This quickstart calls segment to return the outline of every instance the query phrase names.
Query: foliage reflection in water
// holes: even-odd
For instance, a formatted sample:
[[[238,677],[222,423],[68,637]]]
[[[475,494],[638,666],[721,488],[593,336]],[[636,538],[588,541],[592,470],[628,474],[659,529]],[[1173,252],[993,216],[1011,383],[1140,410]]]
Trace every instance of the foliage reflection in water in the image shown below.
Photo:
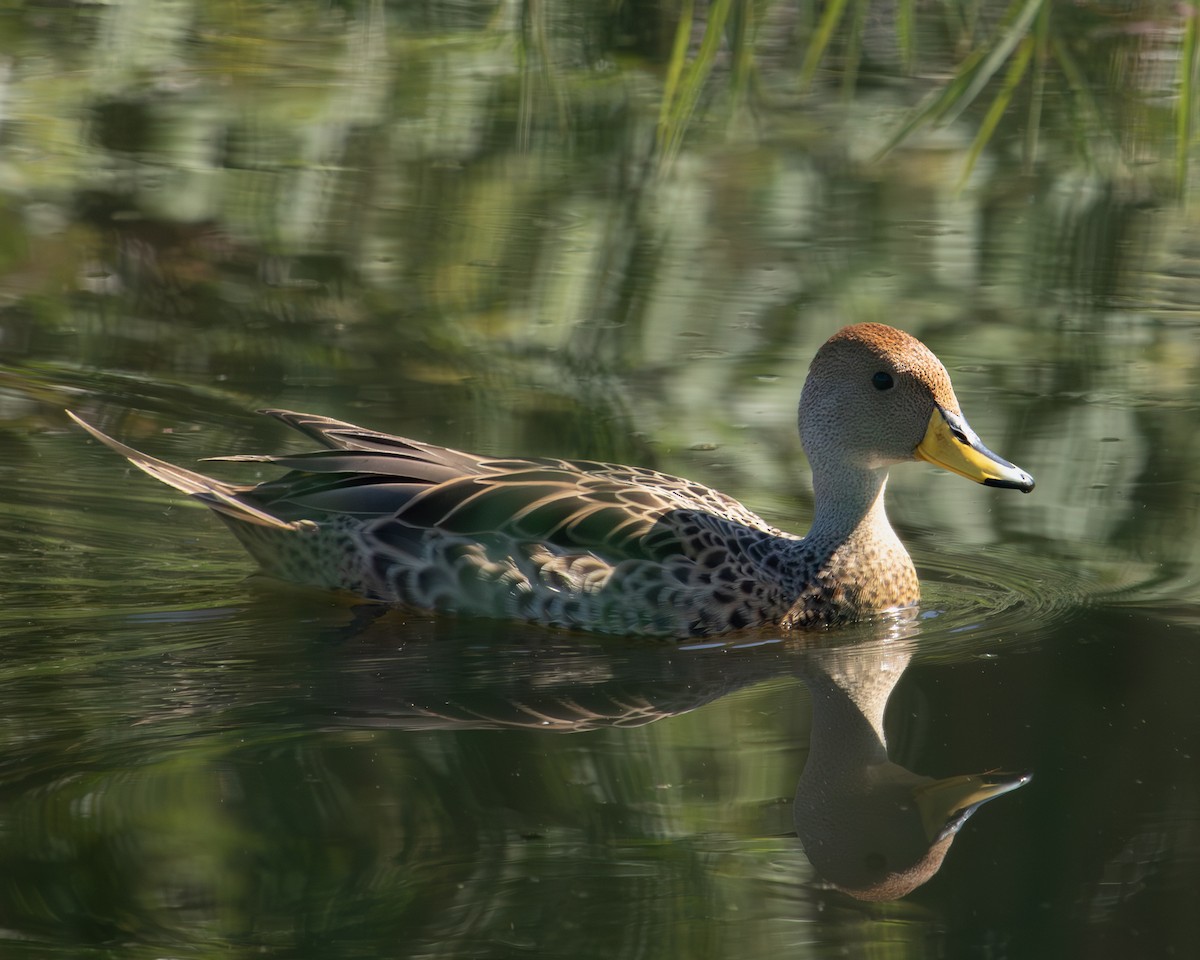
[[[1196,16],[1186,5],[829,3],[812,19],[798,3],[498,2],[363,4],[127,0],[108,4],[8,3],[1,12],[4,162],[0,167],[0,847],[0,926],[7,956],[387,955],[732,956],[1188,956],[1200,940],[1195,692],[1199,687],[1200,268],[1194,203]],[[125,439],[174,460],[269,449],[277,437],[247,412],[261,406],[309,409],[466,449],[643,463],[731,492],[780,528],[802,530],[813,501],[795,436],[795,394],[812,353],[838,327],[880,319],[919,335],[945,361],[976,430],[1039,478],[1037,497],[979,500],[979,491],[926,468],[895,473],[891,514],[925,584],[918,643],[894,642],[886,657],[913,656],[888,699],[889,762],[942,780],[987,764],[1037,777],[968,822],[939,873],[899,902],[857,902],[814,878],[789,816],[810,729],[801,661],[816,678],[818,654],[768,642],[752,650],[648,650],[415,617],[360,636],[334,601],[240,580],[245,561],[217,525],[140,482],[118,485],[113,461],[64,432],[63,407],[87,409]],[[481,701],[516,703],[575,680],[578,698],[617,680],[639,690],[649,716],[678,693],[681,711],[641,726],[607,726],[568,737],[494,726]],[[397,694],[427,679],[429,694],[402,724]],[[475,730],[442,714],[461,699],[485,714]]]
[[[252,624],[225,643],[187,648],[188,617],[163,655],[145,659],[157,697],[139,691],[119,709],[129,724],[115,737],[111,719],[83,734],[59,716],[38,733],[46,747],[3,778],[10,820],[23,828],[4,839],[6,922],[14,932],[55,943],[70,929],[84,942],[129,939],[149,949],[232,939],[273,946],[348,937],[362,946],[400,929],[411,949],[436,941],[462,948],[509,940],[554,954],[570,943],[570,924],[549,917],[566,882],[574,916],[591,919],[600,957],[628,921],[638,937],[672,939],[663,899],[730,897],[729,910],[750,910],[736,927],[780,945],[790,922],[817,917],[823,870],[872,900],[901,894],[933,873],[979,794],[966,799],[964,777],[935,782],[890,763],[882,743],[882,710],[917,646],[918,623],[886,621],[800,642],[771,640],[694,649],[600,644],[547,631],[486,631],[391,617],[360,629],[347,614],[324,615],[326,634],[295,643]],[[819,872],[812,877],[789,830],[782,786],[807,752],[793,807],[797,826]],[[87,775],[62,777],[55,755],[67,738]],[[806,731],[798,678],[814,699],[810,745]],[[291,650],[306,650],[305,670],[280,671]],[[751,917],[782,893],[787,910]],[[995,794],[1024,781],[1015,779],[982,789]],[[729,746],[704,743],[724,730]],[[99,671],[120,676],[119,662]]]

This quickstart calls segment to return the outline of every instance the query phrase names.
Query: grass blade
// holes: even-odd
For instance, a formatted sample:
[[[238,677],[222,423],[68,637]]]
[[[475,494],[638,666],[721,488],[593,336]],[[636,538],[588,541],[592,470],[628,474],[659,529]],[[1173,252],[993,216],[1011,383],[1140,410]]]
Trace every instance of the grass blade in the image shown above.
[[[816,71],[832,36],[834,30],[843,16],[848,0],[831,0],[823,13],[815,33],[809,43],[800,72],[800,88],[802,92],[806,90]]]
[[[916,53],[915,18],[915,0],[899,0],[897,11],[896,28],[897,42],[902,62],[903,70],[906,75],[912,75]]]
[[[952,122],[970,105],[1012,52],[1028,33],[1032,24],[1044,5],[1048,5],[1049,0],[1025,0],[1024,6],[1015,18],[1002,32],[985,56],[969,82],[943,118],[946,123]]]
[[[1010,105],[1016,90],[1028,68],[1037,44],[1035,37],[1027,36],[1018,46],[1016,55],[1010,64],[1001,88],[991,105],[971,145],[957,186],[960,190],[969,177],[983,149],[991,139],[1002,117]]]
[[[1195,98],[1197,47],[1197,17],[1195,8],[1186,5],[1183,9],[1186,20],[1180,63],[1180,83],[1176,119],[1176,175],[1178,187],[1182,191],[1186,182],[1191,144]]]
[[[1031,173],[1036,157],[1040,132],[1040,120],[1043,105],[1050,32],[1051,5],[1047,4],[1043,8],[1034,33],[1035,45],[1033,56],[1033,72],[1031,80],[1029,116],[1027,122],[1023,161],[1025,174]]]
[[[693,7],[692,0],[683,0],[665,80],[658,120],[658,137],[660,148],[663,144],[675,97],[686,62],[693,17]]]
[[[978,48],[964,60],[954,78],[940,91],[931,95],[915,108],[873,158],[878,161],[912,134],[918,127],[931,123],[950,123],[969,107],[1015,49],[1028,34],[1033,21],[1050,0],[1018,0],[1009,8],[1016,13],[991,46]]]

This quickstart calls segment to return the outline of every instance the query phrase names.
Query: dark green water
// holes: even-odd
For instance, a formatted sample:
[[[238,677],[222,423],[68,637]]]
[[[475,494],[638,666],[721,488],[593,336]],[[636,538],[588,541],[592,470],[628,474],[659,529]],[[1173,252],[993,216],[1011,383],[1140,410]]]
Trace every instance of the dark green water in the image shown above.
[[[1054,11],[1042,79],[1029,76],[965,179],[973,142],[1004,75],[955,120],[871,161],[913,106],[955,70],[944,20],[919,16],[920,67],[905,73],[889,11],[866,5],[858,58],[846,23],[802,93],[811,12],[788,3],[735,4],[708,74],[678,88],[689,109],[662,108],[680,8],[671,3],[172,3],[5,6],[0,142],[0,955],[18,957],[1114,957],[1190,956],[1200,938],[1200,727],[1198,239],[1191,166],[1181,167],[1174,118],[1192,107],[1177,79],[1183,22],[1174,7]],[[809,637],[664,647],[398,612],[364,625],[348,602],[261,579],[220,523],[67,426],[65,407],[169,461],[299,448],[256,408],[294,407],[478,452],[599,458],[652,466],[722,488],[785,529],[805,529],[812,494],[795,430],[795,407],[811,353],[841,324],[883,320],[919,335],[947,364],[966,415],[987,444],[1038,477],[1033,495],[986,489],[917,463],[892,472],[888,510],[921,572],[926,597],[915,622],[872,624]],[[832,887],[795,835],[793,800],[815,741],[849,757],[855,740],[820,715],[822,679],[836,674],[856,704],[883,709],[890,762],[930,778],[1002,770],[1033,777],[967,820],[936,875],[900,900],[863,903]],[[705,19],[684,32],[694,64],[704,62]],[[1067,76],[1055,41],[1069,39],[1078,73]],[[213,465],[227,477],[255,477],[255,465]]]

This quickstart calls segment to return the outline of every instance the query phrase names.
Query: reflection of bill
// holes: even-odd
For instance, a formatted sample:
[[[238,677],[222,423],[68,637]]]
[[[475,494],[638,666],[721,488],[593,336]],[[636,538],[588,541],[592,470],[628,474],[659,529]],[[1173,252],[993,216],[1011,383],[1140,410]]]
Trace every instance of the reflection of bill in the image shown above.
[[[793,812],[797,833],[814,868],[831,883],[855,897],[867,900],[890,900],[903,896],[935,875],[959,829],[981,804],[1030,782],[1029,774],[988,773],[935,779],[914,773],[889,761],[882,721],[888,698],[912,656],[906,645],[871,644],[864,646],[810,651],[800,672],[811,694],[813,714],[809,757],[798,784]]]

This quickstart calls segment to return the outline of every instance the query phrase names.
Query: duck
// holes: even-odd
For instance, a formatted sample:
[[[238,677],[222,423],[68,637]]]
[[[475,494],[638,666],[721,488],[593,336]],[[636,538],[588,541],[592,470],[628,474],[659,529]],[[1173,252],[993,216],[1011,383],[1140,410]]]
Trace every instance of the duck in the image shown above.
[[[813,479],[813,520],[804,537],[775,528],[737,500],[699,483],[642,467],[587,460],[484,456],[379,432],[327,417],[276,409],[262,411],[315,442],[320,448],[308,453],[222,457],[216,459],[270,464],[287,472],[253,486],[232,484],[136,451],[67,410],[76,424],[144,472],[199,501],[224,521],[266,574],[286,581],[350,593],[377,603],[436,613],[510,620],[584,632],[678,639],[709,637],[754,628],[793,631],[824,627],[916,607],[921,591],[913,562],[888,520],[884,500],[889,467],[919,459],[984,485],[1030,492],[1033,476],[986,448],[965,420],[946,369],[929,348],[909,333],[871,321],[843,327],[818,348],[801,392],[797,426]]]

